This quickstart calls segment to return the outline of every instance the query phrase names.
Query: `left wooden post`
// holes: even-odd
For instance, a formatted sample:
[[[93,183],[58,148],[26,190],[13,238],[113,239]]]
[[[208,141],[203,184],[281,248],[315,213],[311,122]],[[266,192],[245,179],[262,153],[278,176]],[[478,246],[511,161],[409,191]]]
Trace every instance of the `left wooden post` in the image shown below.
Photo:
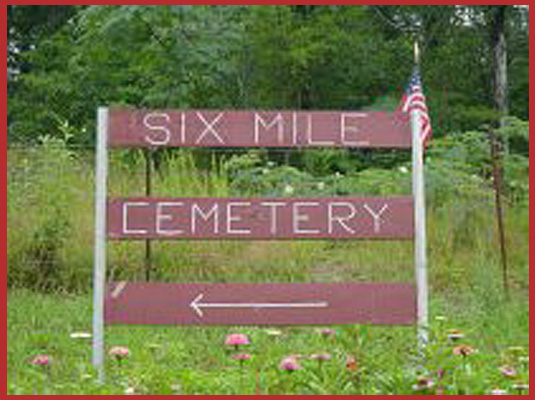
[[[107,189],[108,167],[108,130],[109,110],[106,108],[98,108],[97,131],[96,156],[95,179],[95,226],[94,249],[94,289],[93,308],[93,364],[98,373],[98,378],[100,383],[104,383],[104,302],[106,279],[106,257],[107,259],[106,241]]]

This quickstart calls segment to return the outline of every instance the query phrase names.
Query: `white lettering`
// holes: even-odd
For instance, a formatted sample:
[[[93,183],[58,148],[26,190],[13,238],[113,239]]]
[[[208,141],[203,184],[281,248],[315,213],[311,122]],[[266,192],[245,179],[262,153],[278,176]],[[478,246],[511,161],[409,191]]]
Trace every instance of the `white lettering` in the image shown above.
[[[284,120],[282,114],[278,113],[276,117],[268,124],[258,113],[255,113],[255,144],[259,145],[260,141],[260,129],[261,125],[265,130],[270,130],[277,125],[277,131],[278,143],[282,144],[284,140]]]
[[[297,114],[298,113],[294,112],[292,114],[292,135],[293,145],[297,145],[298,143],[298,123]]]
[[[192,234],[195,234],[197,230],[197,216],[206,222],[213,218],[213,233],[218,235],[219,231],[219,208],[218,204],[214,204],[212,208],[206,213],[200,208],[198,204],[193,204],[191,208],[191,230]]]
[[[242,221],[242,218],[232,214],[235,207],[251,207],[251,202],[237,202],[235,203],[227,203],[227,233],[229,234],[244,235],[251,234],[250,229],[233,229],[233,222],[238,222]]]
[[[355,231],[346,224],[346,222],[354,218],[356,214],[356,210],[355,206],[351,203],[343,202],[338,203],[330,203],[328,209],[328,226],[329,234],[334,234],[334,223],[337,222],[341,226],[348,232],[355,235]],[[344,216],[335,215],[335,208],[345,208],[350,210],[349,214]]]
[[[164,125],[158,125],[155,120],[162,120],[159,122],[167,123],[167,125],[170,121],[170,116],[165,113],[161,113],[155,112],[146,115],[143,120],[143,125],[148,129],[155,132],[158,137],[159,138],[153,137],[149,134],[145,135],[145,140],[150,144],[154,146],[164,146],[168,144],[171,138],[171,131]]]
[[[204,123],[205,127],[204,131],[201,134],[195,143],[197,144],[201,143],[205,138],[206,136],[211,135],[218,140],[222,144],[226,144],[222,138],[219,134],[215,127],[217,123],[219,123],[222,118],[225,114],[224,112],[219,113],[210,123],[207,120],[201,112],[197,112],[198,118]]]
[[[283,207],[286,206],[286,203],[280,202],[264,202],[260,205],[271,208],[270,229],[270,233],[273,235],[277,234],[278,230],[278,223],[277,210],[279,207]]]
[[[362,141],[352,141],[348,140],[347,135],[350,133],[357,133],[360,131],[358,127],[354,125],[353,126],[349,125],[350,121],[357,119],[366,118],[368,114],[360,113],[345,113],[341,115],[341,139],[342,145],[349,146],[357,146],[355,147],[366,145],[368,144],[368,142]]]
[[[186,141],[186,113],[182,113],[181,116],[181,142],[184,144]]]
[[[308,113],[307,118],[307,133],[308,141],[309,145],[314,146],[332,146],[336,143],[333,142],[325,141],[314,141],[313,134],[313,130],[312,115]]]
[[[131,229],[128,224],[129,220],[128,214],[130,208],[137,207],[147,207],[150,205],[145,202],[127,202],[123,204],[123,234],[128,235],[144,235],[148,233],[148,230],[138,229]]]
[[[293,203],[293,232],[296,234],[320,234],[320,230],[302,229],[300,225],[301,222],[307,222],[310,220],[310,216],[306,214],[300,214],[301,208],[310,207],[316,207],[320,205],[319,203],[305,202],[301,203]]]
[[[158,203],[156,213],[156,231],[158,235],[168,236],[179,235],[185,233],[181,230],[171,230],[165,229],[161,226],[164,222],[172,220],[172,214],[164,214],[165,208],[171,208],[182,207],[185,203],[177,202],[169,202],[167,203]]]
[[[381,223],[384,222],[381,218],[382,215],[387,211],[389,207],[386,203],[377,214],[368,204],[365,204],[364,207],[369,213],[372,217],[374,221],[374,231],[376,234],[380,233],[381,229]]]

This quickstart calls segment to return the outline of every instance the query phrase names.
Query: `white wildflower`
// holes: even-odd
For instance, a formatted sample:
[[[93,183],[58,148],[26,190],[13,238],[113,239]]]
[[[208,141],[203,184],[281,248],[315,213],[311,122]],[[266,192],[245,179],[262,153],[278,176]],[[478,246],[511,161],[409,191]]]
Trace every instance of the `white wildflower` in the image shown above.
[[[75,332],[70,334],[70,338],[73,339],[88,339],[92,338],[92,335],[90,333],[84,332]]]
[[[125,391],[125,395],[136,395],[136,392],[134,387],[128,387]]]
[[[292,195],[295,191],[295,189],[290,185],[286,185],[284,189],[284,193],[288,195]]]
[[[265,332],[268,336],[277,337],[282,335],[282,331],[273,329],[269,330],[266,330]]]

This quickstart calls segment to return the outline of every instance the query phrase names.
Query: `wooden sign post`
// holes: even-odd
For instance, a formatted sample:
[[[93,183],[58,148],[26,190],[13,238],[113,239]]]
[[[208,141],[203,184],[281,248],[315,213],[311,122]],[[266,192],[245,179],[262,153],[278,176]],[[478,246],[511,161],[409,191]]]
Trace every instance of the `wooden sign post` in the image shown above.
[[[427,342],[427,286],[423,168],[423,153],[417,114],[370,112],[213,111],[153,111],[101,108],[98,112],[98,129],[96,165],[95,249],[93,327],[93,362],[102,381],[104,374],[104,324],[262,325],[398,324],[414,324],[417,315],[420,342]],[[136,198],[107,198],[108,147],[364,147],[409,148],[413,148],[414,193],[412,198]],[[117,283],[106,286],[106,244],[108,240],[172,240],[191,239],[279,240],[328,239],[415,240],[416,294],[411,284],[261,284],[247,285],[227,284],[197,284]]]

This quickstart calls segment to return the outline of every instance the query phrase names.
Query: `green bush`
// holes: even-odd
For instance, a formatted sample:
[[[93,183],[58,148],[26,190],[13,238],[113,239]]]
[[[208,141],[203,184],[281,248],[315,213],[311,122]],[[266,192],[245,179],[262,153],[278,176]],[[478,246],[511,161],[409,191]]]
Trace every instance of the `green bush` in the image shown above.
[[[326,176],[337,172],[346,174],[351,173],[364,168],[364,163],[360,160],[351,154],[349,150],[332,149],[327,148],[325,149],[311,149],[302,152],[300,159],[300,166],[306,171],[315,176]]]
[[[8,283],[38,289],[49,289],[64,285],[68,267],[63,251],[73,234],[74,214],[73,206],[78,207],[77,197],[81,188],[77,171],[78,163],[74,153],[69,150],[65,141],[46,137],[42,137],[40,146],[27,150],[19,151],[14,164],[8,167],[10,179],[8,195]]]

